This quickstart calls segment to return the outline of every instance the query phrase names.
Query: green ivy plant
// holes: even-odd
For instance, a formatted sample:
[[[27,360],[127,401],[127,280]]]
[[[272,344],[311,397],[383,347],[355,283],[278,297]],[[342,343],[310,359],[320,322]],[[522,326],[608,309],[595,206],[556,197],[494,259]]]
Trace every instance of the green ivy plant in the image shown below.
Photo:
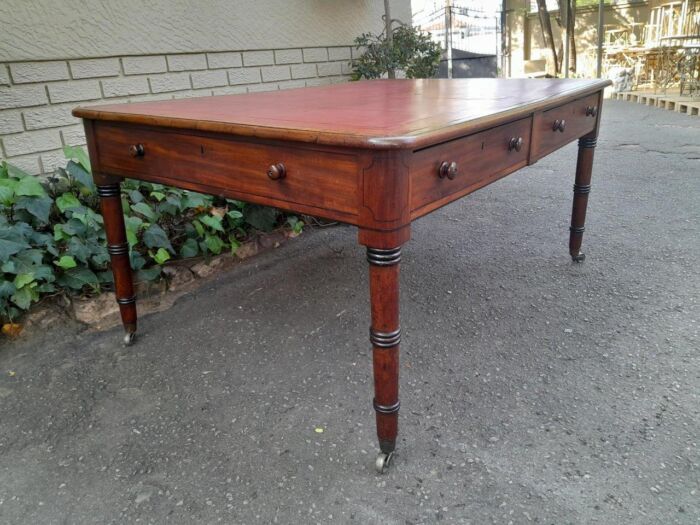
[[[60,293],[96,293],[112,284],[103,220],[87,154],[80,148],[65,147],[64,152],[68,161],[65,168],[61,168],[46,182],[6,162],[0,163],[0,320],[11,321],[43,296]],[[297,216],[282,214],[279,210],[228,199],[222,199],[158,184],[127,180],[122,185],[122,200],[131,263],[137,281],[150,281],[160,278],[163,264],[172,259],[216,255],[228,250],[233,253],[254,230],[269,231],[284,224],[298,234],[305,225]]]
[[[371,33],[365,33],[355,39],[355,44],[358,50],[364,50],[363,54],[352,63],[354,80],[380,78],[391,70],[404,72],[407,78],[431,78],[435,76],[438,70],[442,49],[439,43],[432,41],[429,34],[409,25],[399,24],[392,29],[392,37],[391,42],[386,37],[386,30],[378,35]]]

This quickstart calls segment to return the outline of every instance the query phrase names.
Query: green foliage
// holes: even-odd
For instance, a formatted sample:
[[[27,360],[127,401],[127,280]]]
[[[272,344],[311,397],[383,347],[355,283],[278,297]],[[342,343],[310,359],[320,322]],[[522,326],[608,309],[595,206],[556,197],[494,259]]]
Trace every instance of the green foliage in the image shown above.
[[[400,24],[392,29],[392,41],[391,46],[386,37],[386,32],[376,35],[367,32],[355,39],[355,44],[358,49],[364,49],[364,53],[353,63],[353,79],[358,80],[362,78],[371,79],[380,78],[391,69],[404,72],[407,78],[430,78],[436,75],[439,65],[442,50],[440,44],[432,41],[429,34],[411,26]]]
[[[87,154],[80,148],[65,147],[64,152],[68,161],[66,167],[58,169],[55,175],[45,182],[6,162],[0,163],[0,320],[11,320],[43,296],[60,293],[96,293],[112,284],[102,216]],[[227,250],[234,252],[253,230],[269,231],[284,224],[299,234],[304,223],[296,217],[284,215],[278,210],[227,199],[222,199],[152,183],[128,180],[122,184],[122,198],[131,264],[137,281],[155,280],[160,277],[163,264],[172,259],[219,254]]]

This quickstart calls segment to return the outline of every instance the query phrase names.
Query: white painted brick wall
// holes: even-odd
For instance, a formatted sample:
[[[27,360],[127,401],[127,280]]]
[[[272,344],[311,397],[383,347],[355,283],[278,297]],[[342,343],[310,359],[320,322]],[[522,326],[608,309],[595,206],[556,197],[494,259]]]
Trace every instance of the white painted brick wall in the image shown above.
[[[148,78],[144,76],[145,77],[121,78],[111,79],[102,81],[102,88],[105,97],[113,97],[133,95],[144,94],[149,92]]]
[[[207,69],[207,63],[205,54],[182,54],[178,55],[169,55],[167,59],[168,71],[184,71],[203,70]]]
[[[349,61],[351,58],[351,51],[350,47],[338,47],[334,48],[328,48],[329,61],[338,61],[342,60]]]
[[[211,71],[195,72],[191,73],[192,85],[194,89],[210,87],[217,87],[226,86],[228,82],[227,74],[225,70],[213,70]]]
[[[301,63],[303,60],[302,52],[301,49],[289,49],[285,50],[275,50],[274,52],[275,64],[284,64]]]
[[[101,98],[102,94],[99,81],[91,79],[81,80],[62,82],[51,83],[47,85],[49,97],[51,103],[57,103],[81,101],[93,100]]]
[[[328,60],[328,52],[326,48],[308,48],[303,50],[303,58],[304,62],[323,62]]]
[[[9,157],[59,148],[62,146],[59,130],[48,129],[50,130],[30,131],[18,134],[3,137],[3,145],[5,154]]]
[[[10,65],[10,70],[13,83],[17,84],[69,79],[70,77],[66,62],[60,61],[49,61],[47,62],[38,62],[18,63]]]
[[[231,85],[244,84],[253,84],[261,81],[260,68],[238,68],[236,69],[232,69],[228,71],[229,82]]]
[[[44,85],[32,85],[30,86],[20,86],[0,87],[0,110],[12,108],[36,106],[48,103],[46,89]]]
[[[10,80],[9,73],[7,68],[4,64],[0,64],[0,86],[4,86],[2,85],[9,86],[10,84]]]
[[[240,52],[220,52],[218,53],[207,53],[207,60],[209,69],[242,67],[242,58]]]
[[[326,63],[321,63],[317,64],[318,75],[322,77],[326,76],[330,76],[341,75],[342,73],[341,62],[328,62]]]
[[[68,125],[75,123],[75,118],[71,115],[71,111],[74,106],[72,103],[68,105],[48,106],[24,111],[23,115],[26,129],[31,130],[43,129]]]
[[[63,145],[85,145],[85,137],[82,123],[70,114],[77,105],[87,105],[105,102],[131,102],[267,91],[328,84],[347,81],[351,72],[349,62],[353,53],[350,47],[336,47],[326,48],[300,48],[254,51],[231,51],[58,60],[0,64],[0,160],[6,160],[32,174],[48,174],[66,162],[62,152]]]
[[[243,53],[243,64],[246,66],[253,66],[270,65],[274,64],[274,56],[273,51],[248,51]]]
[[[141,56],[137,57],[124,57],[122,60],[123,69],[125,74],[128,75],[166,72],[167,70],[166,60],[164,56]]]
[[[290,66],[269,66],[261,68],[262,78],[263,82],[271,82],[276,81],[287,80],[291,79]]]
[[[151,76],[149,79],[152,93],[174,92],[172,91],[186,90],[191,88],[190,74],[186,71],[181,73],[174,73]]]
[[[292,78],[297,79],[305,78],[309,78],[317,76],[317,69],[316,64],[300,64],[296,65],[292,65],[291,70]]]
[[[0,134],[18,133],[24,130],[22,117],[19,111],[6,110],[8,111],[0,111]]]
[[[91,78],[115,76],[119,75],[121,70],[118,58],[104,58],[102,59],[89,59],[70,61],[70,68],[73,79]]]

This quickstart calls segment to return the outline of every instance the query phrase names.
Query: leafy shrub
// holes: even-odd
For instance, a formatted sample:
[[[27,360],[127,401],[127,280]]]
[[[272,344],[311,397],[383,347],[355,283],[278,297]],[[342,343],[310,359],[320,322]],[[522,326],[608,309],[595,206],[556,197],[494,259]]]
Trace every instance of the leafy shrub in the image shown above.
[[[67,165],[45,182],[4,161],[0,165],[0,318],[11,320],[43,296],[58,293],[96,293],[112,283],[103,222],[88,157],[82,149],[66,147]],[[269,231],[285,223],[298,234],[304,223],[296,216],[287,216],[275,209],[228,199],[222,199],[158,184],[127,180],[122,185],[122,200],[131,263],[137,281],[148,281],[160,278],[163,264],[170,259],[234,252],[253,230]]]
[[[429,34],[411,26],[400,24],[392,29],[392,40],[391,45],[386,37],[386,31],[378,35],[370,33],[365,33],[355,39],[355,44],[358,49],[364,49],[364,53],[353,63],[353,79],[358,80],[362,78],[371,79],[380,78],[391,70],[399,70],[404,72],[407,78],[430,78],[435,76],[438,70],[441,53],[441,45],[432,41]]]

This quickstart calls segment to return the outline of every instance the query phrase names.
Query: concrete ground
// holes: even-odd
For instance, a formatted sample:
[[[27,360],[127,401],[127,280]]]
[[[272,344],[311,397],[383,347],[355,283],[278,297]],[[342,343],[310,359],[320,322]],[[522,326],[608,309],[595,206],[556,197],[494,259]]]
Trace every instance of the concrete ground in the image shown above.
[[[162,313],[141,318],[138,344],[123,349],[120,330],[87,335],[68,325],[53,333],[36,335],[0,349],[0,523],[392,523],[691,524],[700,523],[700,363],[698,334],[700,285],[700,119],[623,102],[605,104],[584,246],[588,259],[577,266],[567,256],[567,236],[576,148],[571,146],[416,223],[402,261],[402,404],[399,452],[391,471],[380,477],[372,470],[376,447],[371,396],[367,267],[353,228],[341,227],[305,233],[301,238],[244,263]]]

